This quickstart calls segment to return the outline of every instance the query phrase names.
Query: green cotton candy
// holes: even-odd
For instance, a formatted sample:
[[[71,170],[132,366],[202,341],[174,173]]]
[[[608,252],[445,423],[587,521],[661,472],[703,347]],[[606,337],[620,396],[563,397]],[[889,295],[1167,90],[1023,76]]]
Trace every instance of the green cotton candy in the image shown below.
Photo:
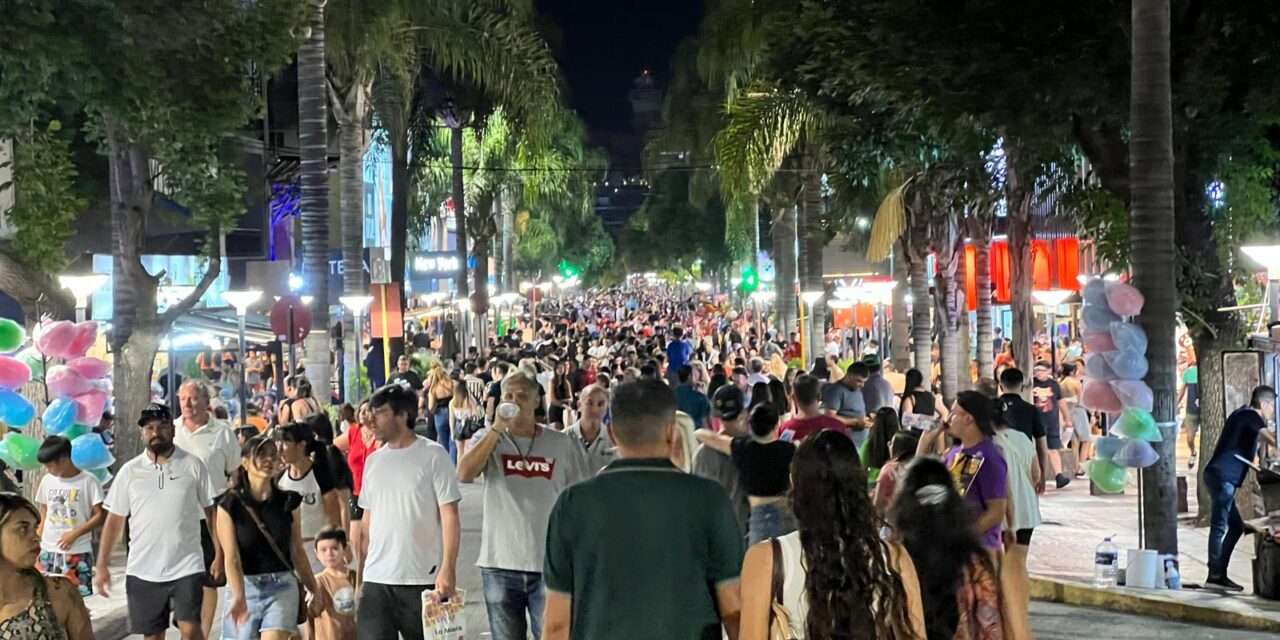
[[[1087,475],[1091,481],[1103,491],[1107,493],[1123,493],[1127,484],[1128,477],[1126,469],[1107,460],[1095,459],[1088,463]]]
[[[12,466],[25,471],[35,470],[41,467],[37,455],[41,443],[33,438],[19,433],[11,432],[5,438],[4,442],[7,446],[7,450],[14,463]]]
[[[1127,438],[1152,442],[1159,442],[1163,439],[1156,425],[1151,412],[1132,407],[1126,407],[1113,427],[1112,432]]]
[[[0,352],[6,353],[17,350],[26,339],[26,332],[22,325],[8,318],[0,318]]]
[[[91,431],[91,428],[85,425],[75,424],[59,435],[69,440],[72,440]]]

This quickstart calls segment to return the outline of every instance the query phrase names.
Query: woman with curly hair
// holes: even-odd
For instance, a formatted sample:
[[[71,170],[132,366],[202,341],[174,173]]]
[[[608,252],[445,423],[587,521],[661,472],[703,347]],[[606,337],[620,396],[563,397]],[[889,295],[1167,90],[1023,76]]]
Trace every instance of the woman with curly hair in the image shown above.
[[[918,458],[907,468],[889,517],[897,538],[906,547],[918,571],[928,640],[1000,640],[1004,637],[998,577],[990,553],[983,545],[976,529],[955,524],[973,521],[970,507],[957,491],[951,472],[941,461],[933,458]]]
[[[791,467],[792,485],[790,500],[798,530],[750,547],[742,571],[742,604],[740,636],[743,640],[766,640],[773,625],[781,625],[782,637],[812,640],[867,638],[896,640],[925,638],[924,619],[915,567],[903,547],[883,540],[878,533],[881,525],[865,489],[866,479],[852,441],[840,432],[824,431],[804,440],[797,448]],[[788,616],[774,616],[774,600],[785,607]],[[776,578],[781,583],[780,596],[775,598],[773,585]]]

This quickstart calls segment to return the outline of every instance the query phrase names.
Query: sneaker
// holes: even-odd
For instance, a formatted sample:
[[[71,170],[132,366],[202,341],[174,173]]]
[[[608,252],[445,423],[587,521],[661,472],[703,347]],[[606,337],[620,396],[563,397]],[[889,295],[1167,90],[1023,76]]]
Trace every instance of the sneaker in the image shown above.
[[[1196,469],[1197,458],[1193,453],[1188,459],[1188,469]]]
[[[1220,588],[1227,591],[1239,592],[1243,592],[1243,587],[1224,576],[1211,576],[1205,582],[1206,586],[1212,586]]]
[[[1071,483],[1071,479],[1065,474],[1060,473],[1056,477],[1056,489],[1062,489]]]

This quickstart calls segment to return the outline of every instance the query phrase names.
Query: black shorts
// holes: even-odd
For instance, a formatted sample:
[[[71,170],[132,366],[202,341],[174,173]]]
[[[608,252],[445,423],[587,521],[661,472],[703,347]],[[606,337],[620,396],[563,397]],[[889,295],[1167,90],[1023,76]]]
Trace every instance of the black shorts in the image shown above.
[[[181,622],[200,622],[203,600],[204,574],[193,574],[168,582],[150,582],[134,576],[126,576],[126,597],[130,632],[134,634],[147,635],[163,634],[169,626],[171,611],[174,619]]]
[[[1046,445],[1049,450],[1059,450],[1063,449],[1063,445],[1061,437],[1061,428],[1046,428]]]
[[[1015,539],[1017,544],[1023,546],[1029,546],[1034,530],[1033,528],[1028,528],[1026,529],[1019,529],[1015,531]]]
[[[349,499],[349,518],[353,521],[359,521],[363,519],[364,509],[359,506],[359,495],[352,494]]]

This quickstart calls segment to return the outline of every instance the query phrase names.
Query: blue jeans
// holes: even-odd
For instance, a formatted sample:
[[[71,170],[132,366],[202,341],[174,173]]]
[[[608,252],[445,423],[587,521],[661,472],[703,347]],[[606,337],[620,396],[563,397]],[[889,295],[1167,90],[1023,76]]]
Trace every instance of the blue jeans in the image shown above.
[[[447,450],[455,465],[457,461],[457,453],[456,444],[452,438],[448,417],[449,417],[448,406],[437,409],[433,417],[436,429],[438,442]]]
[[[1233,498],[1238,487],[1230,483],[1219,480],[1213,471],[1205,471],[1204,480],[1212,501],[1210,517],[1210,530],[1208,546],[1208,567],[1210,577],[1226,577],[1230,557],[1244,530],[1244,523]]]
[[[783,536],[796,530],[795,518],[789,508],[782,503],[772,503],[751,507],[748,526],[748,546],[753,545],[771,538]]]
[[[526,572],[481,567],[484,597],[493,640],[525,640],[531,627],[533,639],[541,638],[542,633],[542,620],[544,605],[544,587],[541,573]],[[529,620],[526,624],[526,610]]]
[[[298,609],[301,604],[297,581],[292,572],[280,572],[244,576],[245,598],[250,618],[244,625],[238,625],[232,616],[224,614],[231,609],[232,592],[230,588],[224,589],[222,638],[229,640],[246,640],[259,637],[264,631],[286,631],[296,634]]]

